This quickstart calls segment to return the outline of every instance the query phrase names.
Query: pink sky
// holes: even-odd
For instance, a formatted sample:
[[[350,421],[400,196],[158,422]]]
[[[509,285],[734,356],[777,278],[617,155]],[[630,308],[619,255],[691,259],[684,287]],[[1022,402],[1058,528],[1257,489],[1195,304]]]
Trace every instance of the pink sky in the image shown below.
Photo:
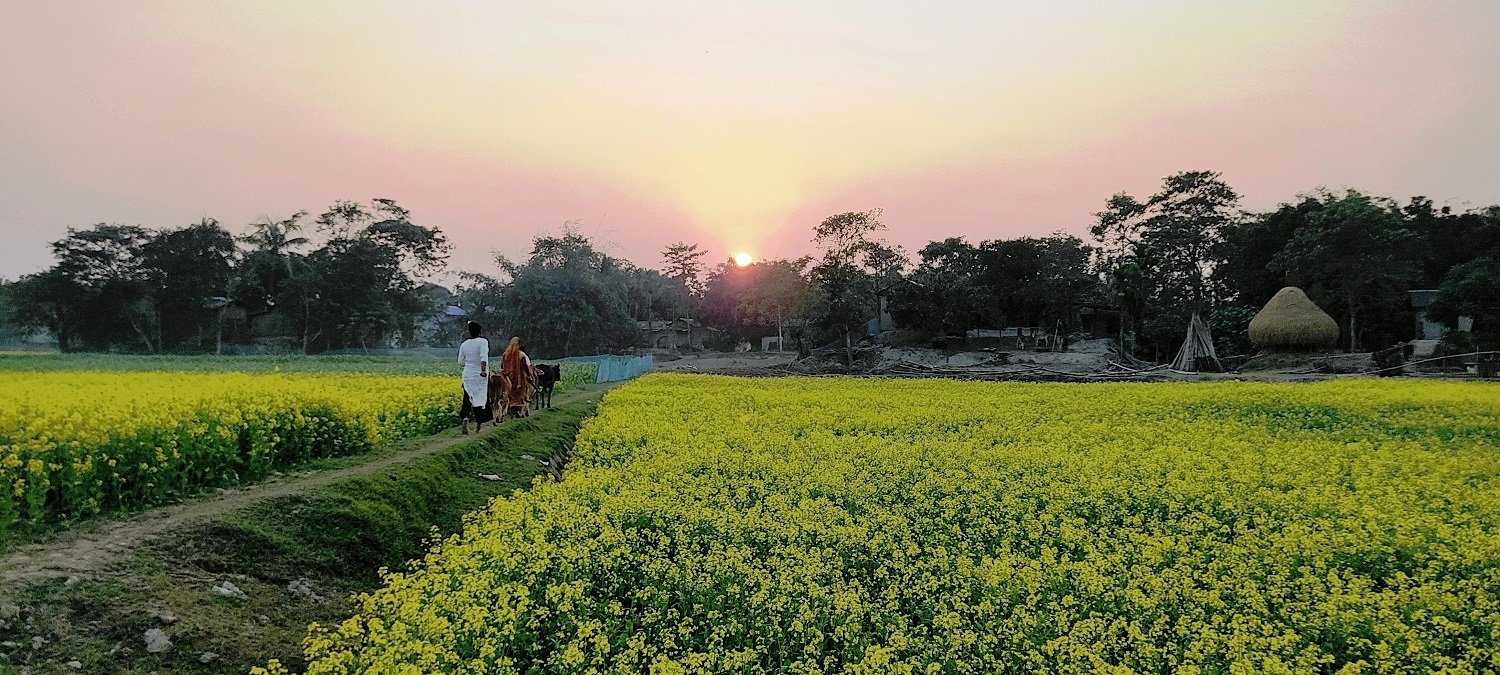
[[[394,198],[455,241],[454,268],[489,271],[492,251],[521,255],[534,235],[576,219],[617,253],[649,267],[673,241],[700,242],[717,262],[741,250],[759,257],[802,255],[812,225],[833,212],[883,207],[891,240],[914,250],[932,238],[983,239],[1087,230],[1091,215],[1112,192],[1150,193],[1164,175],[1188,169],[1219,169],[1253,209],[1264,209],[1318,186],[1349,187],[1403,199],[1419,193],[1460,208],[1500,203],[1500,7],[1494,0],[1193,2],[919,3],[844,2],[634,3],[319,2],[206,3],[178,2],[9,2],[0,8],[0,276],[13,278],[51,264],[45,245],[73,227],[108,221],[168,228],[212,215],[236,231],[258,216],[321,210],[336,199]]]

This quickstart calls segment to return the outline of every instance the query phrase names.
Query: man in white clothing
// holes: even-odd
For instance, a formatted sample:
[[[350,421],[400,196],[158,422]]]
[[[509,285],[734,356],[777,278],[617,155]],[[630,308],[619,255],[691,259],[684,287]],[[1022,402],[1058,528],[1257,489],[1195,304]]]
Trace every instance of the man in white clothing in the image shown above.
[[[462,382],[464,394],[460,412],[461,427],[462,433],[467,434],[469,416],[473,416],[476,423],[476,432],[481,429],[484,422],[493,419],[488,405],[489,349],[488,340],[482,337],[482,328],[477,322],[469,321],[467,327],[470,337],[459,346],[459,363],[462,369]]]

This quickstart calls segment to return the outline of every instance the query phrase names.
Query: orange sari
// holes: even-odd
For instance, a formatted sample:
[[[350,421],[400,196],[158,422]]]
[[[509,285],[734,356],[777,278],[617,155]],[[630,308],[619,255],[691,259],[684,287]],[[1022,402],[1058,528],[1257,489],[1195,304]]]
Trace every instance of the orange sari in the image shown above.
[[[507,381],[507,386],[504,394],[505,406],[512,409],[519,408],[524,409],[531,395],[533,387],[533,379],[526,364],[519,346],[519,339],[513,337],[508,344],[503,354],[501,362],[501,371]]]

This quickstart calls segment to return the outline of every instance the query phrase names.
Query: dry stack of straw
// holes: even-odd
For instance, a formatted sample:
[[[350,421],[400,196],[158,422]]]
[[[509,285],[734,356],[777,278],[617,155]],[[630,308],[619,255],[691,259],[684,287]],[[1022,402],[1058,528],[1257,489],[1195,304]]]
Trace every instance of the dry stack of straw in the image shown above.
[[[1337,322],[1308,298],[1300,288],[1287,287],[1280,290],[1249,323],[1249,337],[1258,347],[1285,350],[1309,350],[1333,346],[1338,340],[1340,334]]]

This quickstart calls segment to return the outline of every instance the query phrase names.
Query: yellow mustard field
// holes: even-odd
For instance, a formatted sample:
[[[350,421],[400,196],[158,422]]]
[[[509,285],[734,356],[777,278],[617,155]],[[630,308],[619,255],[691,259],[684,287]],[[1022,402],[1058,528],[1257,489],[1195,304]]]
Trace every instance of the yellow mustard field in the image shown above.
[[[989,673],[994,672],[1483,673],[1500,667],[1500,385],[1360,380],[1305,384],[1044,384],[652,375],[610,393],[579,439],[567,478],[495,502],[406,573],[390,573],[383,588],[362,598],[362,611],[340,626],[314,629],[307,643],[310,673]]]
[[[0,372],[0,489],[0,537],[25,524],[79,518],[105,510],[137,507],[165,502],[206,488],[239,484],[307,459],[358,453],[384,440],[433,433],[456,423],[457,378],[355,374],[270,374],[160,372]]]

